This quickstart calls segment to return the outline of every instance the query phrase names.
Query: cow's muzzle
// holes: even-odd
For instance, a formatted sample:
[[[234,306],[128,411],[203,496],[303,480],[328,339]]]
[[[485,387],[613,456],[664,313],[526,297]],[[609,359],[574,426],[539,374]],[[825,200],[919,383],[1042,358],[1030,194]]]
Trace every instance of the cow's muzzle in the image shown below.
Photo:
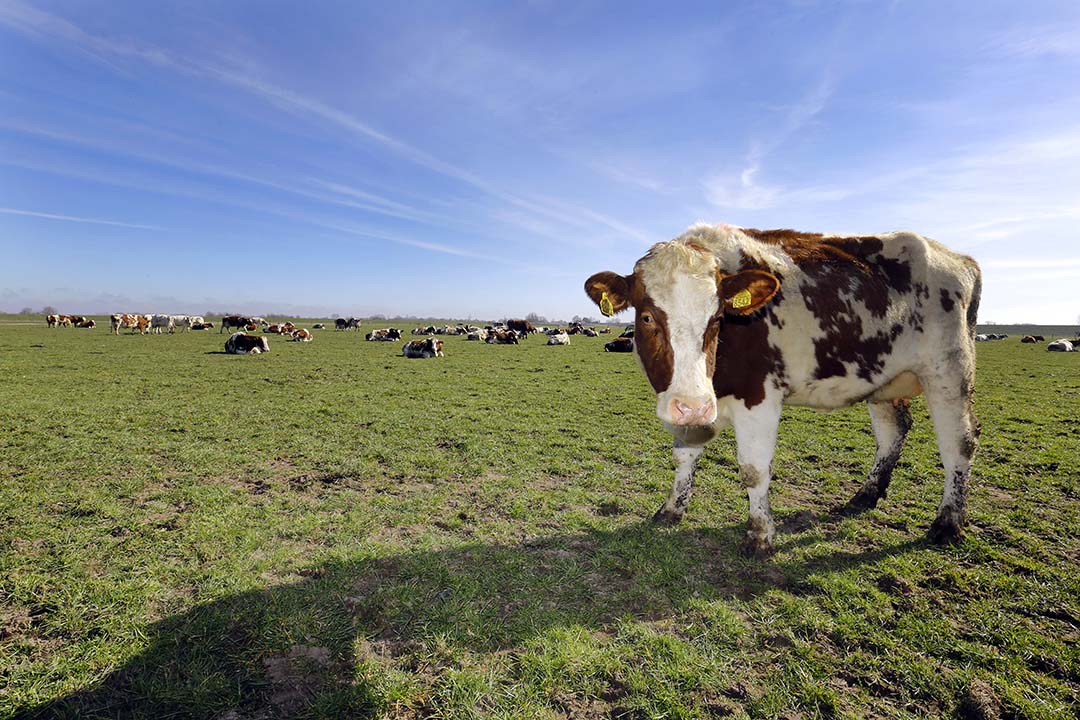
[[[701,426],[708,425],[714,422],[716,418],[716,404],[713,398],[702,399],[674,398],[669,403],[668,407],[669,421],[672,425],[681,426]]]

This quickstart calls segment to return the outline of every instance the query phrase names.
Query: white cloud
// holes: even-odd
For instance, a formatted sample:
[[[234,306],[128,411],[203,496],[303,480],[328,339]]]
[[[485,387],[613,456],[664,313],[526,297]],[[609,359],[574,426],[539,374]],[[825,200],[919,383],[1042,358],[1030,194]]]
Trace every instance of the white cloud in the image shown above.
[[[45,219],[81,223],[123,227],[146,230],[165,230],[165,228],[153,225],[130,223],[121,221],[82,217],[69,215],[25,210],[4,207],[0,209],[0,213],[11,215],[27,216]]]

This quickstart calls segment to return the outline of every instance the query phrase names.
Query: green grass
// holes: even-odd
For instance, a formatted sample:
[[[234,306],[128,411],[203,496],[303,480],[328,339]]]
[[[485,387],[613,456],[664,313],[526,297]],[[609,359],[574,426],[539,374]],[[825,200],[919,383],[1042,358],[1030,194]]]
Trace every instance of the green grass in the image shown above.
[[[915,425],[886,501],[860,518],[841,518],[829,512],[855,492],[872,462],[873,441],[864,407],[827,414],[788,408],[783,419],[772,494],[779,530],[771,562],[746,561],[737,553],[746,517],[730,432],[710,445],[700,465],[696,493],[685,523],[669,530],[648,525],[671,481],[670,441],[653,414],[653,396],[631,355],[602,353],[603,337],[552,348],[536,337],[515,348],[447,338],[444,360],[404,360],[396,343],[365,343],[361,334],[321,331],[310,345],[273,339],[267,356],[225,356],[217,332],[145,337],[15,324],[8,317],[0,339],[0,716],[206,718],[331,717],[445,718],[982,717],[1049,718],[1075,717],[1080,689],[1080,422],[1074,399],[1080,389],[1080,357],[1008,341],[980,344],[977,405],[983,428],[965,543],[950,549],[924,543],[942,485],[932,430],[921,399],[914,404]]]

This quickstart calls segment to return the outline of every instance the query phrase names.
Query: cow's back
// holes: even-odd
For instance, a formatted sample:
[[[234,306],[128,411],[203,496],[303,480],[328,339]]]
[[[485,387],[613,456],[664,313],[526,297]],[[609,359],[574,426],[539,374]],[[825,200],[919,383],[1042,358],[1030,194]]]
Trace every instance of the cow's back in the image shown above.
[[[763,400],[770,385],[782,392],[788,403],[835,408],[868,398],[899,378],[899,395],[911,394],[919,388],[906,381],[938,362],[958,344],[972,344],[981,282],[977,263],[936,242],[910,232],[839,237],[781,231],[746,230],[739,269],[760,268],[774,273],[781,281],[781,290],[766,308],[749,318],[727,318],[720,333],[714,383],[718,398],[729,394],[751,406]]]

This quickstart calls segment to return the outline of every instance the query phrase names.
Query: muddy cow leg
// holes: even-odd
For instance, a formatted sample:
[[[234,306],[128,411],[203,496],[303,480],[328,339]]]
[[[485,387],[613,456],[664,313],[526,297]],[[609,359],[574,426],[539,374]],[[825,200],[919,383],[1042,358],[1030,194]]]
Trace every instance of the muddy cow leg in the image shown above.
[[[771,465],[775,451],[781,404],[778,399],[773,402],[767,401],[750,411],[741,406],[733,415],[733,420],[738,450],[738,460],[740,467],[740,479],[747,492],[749,504],[748,529],[742,545],[744,555],[762,557],[771,554],[775,527],[771,513],[768,495],[771,473]]]
[[[903,447],[906,436],[912,424],[909,404],[907,400],[875,402],[868,403],[872,426],[876,442],[876,452],[875,459],[867,480],[856,494],[849,501],[841,511],[845,514],[855,514],[876,506],[877,502],[886,496],[894,468]]]
[[[653,522],[666,525],[672,525],[678,523],[686,512],[692,491],[693,477],[698,461],[704,450],[703,446],[689,446],[676,437],[673,449],[673,455],[676,465],[674,480],[669,496],[663,505],[653,516]]]
[[[966,508],[971,466],[978,442],[979,426],[974,412],[973,397],[974,366],[972,361],[969,371],[938,378],[924,384],[928,409],[933,421],[941,458],[945,471],[944,490],[937,516],[927,533],[931,541],[938,544],[959,542],[966,520]]]

